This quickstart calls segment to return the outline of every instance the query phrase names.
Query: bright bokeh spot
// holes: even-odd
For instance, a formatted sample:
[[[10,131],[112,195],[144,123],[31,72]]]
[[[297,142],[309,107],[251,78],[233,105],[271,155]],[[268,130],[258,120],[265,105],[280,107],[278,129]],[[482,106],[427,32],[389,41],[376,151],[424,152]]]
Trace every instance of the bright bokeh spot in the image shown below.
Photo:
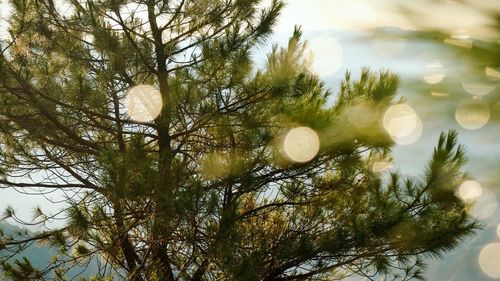
[[[488,190],[483,188],[481,196],[477,197],[473,199],[474,205],[471,211],[471,215],[476,218],[480,220],[485,220],[489,218],[494,215],[498,205],[496,197],[494,193]]]
[[[397,144],[402,145],[410,145],[418,141],[422,135],[423,131],[423,123],[417,115],[417,121],[416,126],[415,126],[413,131],[408,135],[407,135],[400,137],[396,136],[392,136],[393,139]]]
[[[481,196],[483,192],[482,187],[477,181],[471,180],[470,180],[463,182],[460,186],[458,192],[459,197],[463,200],[466,201],[470,200],[475,199]]]
[[[479,255],[479,265],[482,271],[488,276],[493,278],[500,279],[500,243],[491,243],[484,246]]]
[[[462,87],[470,94],[474,96],[481,96],[486,95],[492,92],[496,87],[496,85],[492,83],[477,81],[467,81],[462,83]]]
[[[317,154],[319,150],[320,145],[320,141],[318,136],[315,131],[308,127],[297,127],[289,131],[284,138],[283,147],[284,152],[288,158],[292,161],[302,163],[307,162],[313,159]]]
[[[383,120],[383,125],[385,129],[389,134],[397,143],[406,144],[412,143],[421,136],[422,125],[420,120],[413,108],[406,104],[398,104],[392,106],[387,109],[384,115]],[[414,140],[409,142],[406,138]]]
[[[426,66],[426,71],[424,75],[424,78],[427,83],[432,84],[437,84],[441,82],[445,77],[445,69],[443,64],[438,61],[436,61],[431,63]]]
[[[141,122],[148,122],[154,120],[160,113],[162,109],[162,98],[160,93],[157,89],[152,86],[148,85],[138,85],[128,90],[127,95],[125,99],[125,104],[127,112],[131,119]]]
[[[455,114],[456,121],[464,128],[469,130],[473,130],[478,129],[482,127],[489,121],[490,115],[490,111],[489,106],[487,103],[477,99],[473,99],[471,100],[465,100],[459,103],[456,109]]]
[[[333,37],[325,36],[321,36],[313,39],[308,42],[309,48],[313,55],[314,59],[312,65],[313,70],[317,72],[321,76],[327,76],[333,74],[338,71],[342,64],[343,58],[343,49],[341,45],[337,39]]]
[[[469,180],[462,183],[458,189],[458,195],[464,202],[473,203],[472,208],[468,212],[474,217],[480,220],[484,220],[490,218],[495,212],[497,208],[498,203],[496,197],[492,192],[487,189],[483,188],[479,182],[473,180]]]
[[[498,238],[500,239],[500,223],[497,227],[496,232]]]

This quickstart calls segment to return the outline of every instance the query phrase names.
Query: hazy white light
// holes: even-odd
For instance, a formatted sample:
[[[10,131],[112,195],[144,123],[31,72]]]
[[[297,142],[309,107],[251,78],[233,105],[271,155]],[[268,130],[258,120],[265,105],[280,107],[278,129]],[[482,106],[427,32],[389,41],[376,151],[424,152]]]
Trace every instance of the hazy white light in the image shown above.
[[[444,65],[437,61],[432,63],[431,63],[426,66],[426,71],[424,75],[424,78],[427,83],[432,84],[437,84],[441,82],[445,77],[445,72]]]
[[[475,199],[482,195],[482,186],[476,181],[472,180],[468,180],[461,184],[458,191],[458,194],[461,199],[465,201],[472,200],[470,199]]]
[[[338,7],[334,10],[338,11],[339,22],[344,28],[351,29],[371,29],[376,27],[378,22],[378,18],[377,13],[373,7],[367,3],[363,1],[349,1],[343,6]]]
[[[463,82],[462,85],[465,90],[472,95],[476,96],[480,96],[488,94],[492,92],[496,87],[496,85],[492,83],[483,82],[477,81],[466,81],[468,82]]]
[[[375,161],[372,166],[372,171],[375,173],[381,173],[393,167],[393,163],[391,161],[383,160],[378,160],[380,161]]]
[[[500,223],[497,227],[496,232],[498,238],[500,239]]]
[[[83,33],[82,38],[83,41],[85,41],[85,43],[93,45],[95,41],[95,37],[92,34],[88,33]]]
[[[138,3],[134,2],[130,2],[130,3],[123,5],[120,9],[120,13],[124,20],[129,20],[132,15],[136,18],[140,19],[141,20],[143,24],[148,22],[149,20],[148,12],[148,8],[146,4]]]
[[[463,128],[471,130],[478,129],[482,127],[489,121],[490,115],[490,110],[488,104],[480,100],[474,99],[470,100],[465,100],[459,103],[456,109],[455,114],[456,121],[460,124]]]
[[[287,157],[292,161],[301,163],[310,161],[316,156],[319,150],[320,145],[320,141],[318,136],[315,131],[308,127],[298,127],[290,130],[286,135],[283,144],[283,149]]]
[[[68,18],[72,16],[76,13],[76,9],[75,8],[70,1],[71,0],[54,0],[54,5],[57,12],[60,16],[64,18]]]
[[[477,197],[472,200],[475,202],[473,207],[471,211],[471,215],[480,220],[485,220],[489,218],[494,215],[498,205],[497,200],[495,194],[488,190],[483,188],[481,196]]]
[[[491,243],[485,246],[484,246],[479,255],[479,264],[482,271],[488,276],[493,278],[500,279],[500,243]]]
[[[6,22],[2,20],[0,20],[0,41],[8,41],[10,39],[10,35],[8,29],[9,31],[9,24]]]
[[[12,13],[12,9],[13,9],[10,3],[6,0],[0,0],[0,41],[7,40],[11,40],[10,35],[8,31],[10,26],[9,21],[10,17]]]
[[[341,67],[343,59],[343,49],[341,45],[337,39],[333,37],[324,36],[320,36],[313,39],[308,42],[308,45],[313,54],[314,60],[312,66],[313,70],[317,72],[320,76],[325,76],[333,74]]]
[[[398,104],[392,106],[387,109],[384,115],[383,120],[383,124],[385,129],[393,138],[396,137],[401,138],[410,135],[416,129],[418,117],[414,110],[409,105],[405,104]]]
[[[379,26],[392,26],[400,24],[402,19],[408,20],[400,15],[397,19],[392,15],[388,15],[387,11],[379,11],[384,13],[379,15],[377,10],[378,6],[375,5],[372,0],[313,0],[301,1],[296,0],[292,1],[287,1],[284,14],[288,15],[280,18],[276,27],[277,31],[289,32],[291,27],[295,24],[301,25],[305,31],[334,30],[362,31],[371,30]],[[262,2],[269,4],[268,0]],[[403,28],[408,26],[405,24]]]
[[[160,93],[157,89],[152,86],[148,85],[138,85],[128,90],[127,95],[125,99],[125,104],[127,112],[131,119],[141,122],[148,122],[154,120],[160,113],[162,109],[162,98]]]
[[[3,20],[7,20],[10,18],[13,8],[11,4],[10,4],[8,0],[0,0],[0,19]]]
[[[134,2],[131,2],[124,5],[121,5],[118,13],[119,13],[123,21],[126,22],[130,21],[133,17],[140,20],[142,29],[146,31],[150,31],[150,27],[148,23],[149,19],[147,5]],[[105,12],[104,21],[109,24],[112,29],[118,32],[123,32],[123,28],[120,23],[119,17],[115,13],[114,11],[108,10]]]
[[[392,136],[392,137],[395,142],[396,143],[400,145],[410,145],[418,141],[420,138],[423,132],[423,123],[417,115],[417,122],[415,127],[413,131],[408,135],[400,137],[396,136]]]

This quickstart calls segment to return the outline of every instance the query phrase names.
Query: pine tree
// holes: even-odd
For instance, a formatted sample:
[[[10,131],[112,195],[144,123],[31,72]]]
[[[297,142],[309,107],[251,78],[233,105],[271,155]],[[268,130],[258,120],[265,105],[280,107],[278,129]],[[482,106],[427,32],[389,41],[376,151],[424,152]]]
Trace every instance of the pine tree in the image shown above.
[[[58,189],[66,194],[63,227],[16,235],[2,235],[2,269],[10,280],[64,280],[68,268],[98,260],[103,269],[93,279],[104,280],[110,274],[119,280],[332,280],[352,274],[393,276],[405,279],[421,278],[425,260],[458,246],[461,239],[470,234],[479,226],[466,212],[466,206],[454,193],[466,176],[462,170],[464,155],[455,132],[443,133],[422,178],[408,178],[397,173],[381,174],[370,169],[376,159],[388,159],[393,142],[380,124],[381,112],[395,102],[399,77],[387,71],[376,73],[364,68],[359,80],[353,81],[348,72],[335,98],[312,71],[300,28],[295,28],[286,48],[274,47],[262,69],[256,67],[251,54],[266,43],[284,3],[274,0],[265,8],[256,0],[94,1],[12,0],[9,36],[2,41],[0,60],[0,147],[1,187],[43,193]],[[12,261],[9,255],[34,243],[46,243],[60,251],[45,268],[35,268],[28,259]],[[349,123],[350,108],[366,103],[376,118],[361,130]],[[295,128],[302,138],[290,140],[300,152],[306,138],[317,142],[310,145],[314,151],[309,155],[292,156],[284,145]],[[54,217],[37,208],[32,224],[46,225]],[[11,207],[7,209],[3,218],[19,219]]]

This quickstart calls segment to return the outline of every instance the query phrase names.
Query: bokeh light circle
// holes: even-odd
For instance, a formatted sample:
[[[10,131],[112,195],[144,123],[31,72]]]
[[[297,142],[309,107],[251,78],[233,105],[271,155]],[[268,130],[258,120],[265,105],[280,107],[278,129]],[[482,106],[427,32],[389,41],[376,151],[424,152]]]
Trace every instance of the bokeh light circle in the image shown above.
[[[480,252],[478,262],[479,260],[479,265],[482,271],[488,276],[496,279],[500,279],[500,243],[496,242],[497,243],[491,243],[484,246]]]
[[[434,61],[436,62],[429,63],[426,67],[426,71],[424,75],[424,79],[427,83],[432,84],[437,84],[441,82],[445,77],[446,76],[445,71],[444,65],[440,62],[438,61]]]
[[[476,218],[480,220],[487,220],[495,214],[498,205],[497,200],[495,194],[487,189],[483,188],[481,196],[477,197],[478,198],[473,199],[474,205],[471,211],[471,215]]]
[[[313,56],[312,68],[321,76],[326,76],[331,75],[338,71],[342,64],[344,54],[342,46],[336,38],[328,36],[321,36],[312,39],[308,43],[309,50],[312,52]]]
[[[393,139],[403,138],[408,136],[412,134],[417,128],[419,119],[413,108],[406,104],[398,104],[392,106],[388,108],[384,114],[383,119],[383,125],[385,129]]]
[[[467,180],[461,184],[458,190],[458,194],[461,199],[465,201],[471,200],[477,198],[481,196],[483,192],[482,186],[477,181],[471,180]]]
[[[470,94],[474,96],[481,96],[486,95],[492,92],[496,87],[497,86],[493,83],[484,82],[478,81],[466,81],[462,82],[462,87]]]
[[[147,122],[152,121],[161,113],[162,107],[162,98],[160,93],[157,89],[150,85],[139,85],[133,87],[128,90],[125,100],[125,105],[127,112],[131,119],[140,122]]]
[[[469,100],[465,100],[459,103],[456,109],[455,114],[456,121],[464,128],[469,130],[473,130],[482,128],[489,120],[490,116],[490,111],[489,106],[487,103],[477,99],[473,99]]]
[[[409,135],[406,135],[401,137],[395,136],[391,136],[394,141],[394,142],[400,145],[410,145],[418,141],[422,135],[423,131],[423,123],[417,115],[417,120],[416,125],[413,130]]]
[[[291,161],[301,163],[307,162],[313,159],[317,154],[319,150],[320,145],[320,141],[318,136],[314,130],[308,127],[297,127],[290,130],[286,135],[284,139],[283,145],[283,149],[286,155]]]

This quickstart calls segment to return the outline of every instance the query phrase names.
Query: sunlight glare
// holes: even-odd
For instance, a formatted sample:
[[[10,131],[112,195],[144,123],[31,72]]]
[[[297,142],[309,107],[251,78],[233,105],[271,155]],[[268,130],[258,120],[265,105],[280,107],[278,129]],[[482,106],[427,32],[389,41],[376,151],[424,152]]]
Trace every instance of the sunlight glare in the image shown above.
[[[490,109],[487,103],[477,99],[473,99],[471,100],[464,100],[459,103],[456,109],[455,114],[456,121],[464,128],[469,130],[473,130],[482,128],[489,120],[490,116]]]
[[[149,122],[154,120],[160,113],[162,109],[162,98],[160,93],[157,89],[150,85],[139,85],[133,87],[127,91],[127,95],[125,99],[125,104],[127,112],[131,119],[140,122]]]
[[[291,161],[295,162],[304,163],[309,161],[313,159],[317,154],[319,150],[320,145],[320,141],[318,136],[314,130],[308,127],[297,127],[290,130],[286,135],[284,139],[283,145],[283,149],[286,155]]]

